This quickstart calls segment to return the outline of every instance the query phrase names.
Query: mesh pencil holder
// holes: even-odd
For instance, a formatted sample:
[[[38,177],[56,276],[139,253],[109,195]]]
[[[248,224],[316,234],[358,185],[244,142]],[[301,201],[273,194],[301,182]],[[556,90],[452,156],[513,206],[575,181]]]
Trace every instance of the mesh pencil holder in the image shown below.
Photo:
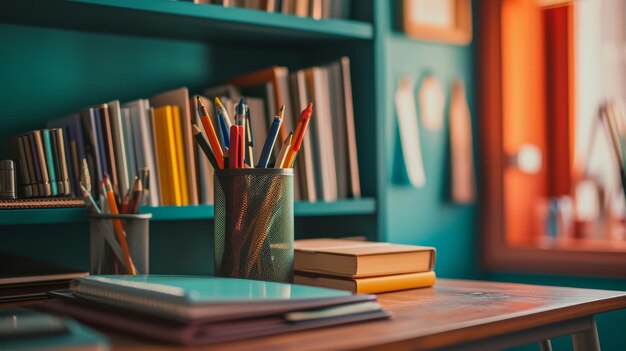
[[[293,169],[276,169],[258,168],[256,169],[234,169],[216,170],[214,178],[215,190],[214,206],[215,246],[215,274],[219,276],[282,282],[290,282],[292,278],[294,230]]]

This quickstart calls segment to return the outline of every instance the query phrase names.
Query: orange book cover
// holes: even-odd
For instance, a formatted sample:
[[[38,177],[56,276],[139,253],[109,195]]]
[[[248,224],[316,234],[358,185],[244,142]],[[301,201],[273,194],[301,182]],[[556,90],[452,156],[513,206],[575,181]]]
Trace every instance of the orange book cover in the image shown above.
[[[354,293],[365,294],[373,294],[394,291],[429,287],[434,286],[436,279],[436,275],[434,271],[414,273],[392,275],[364,278],[350,279],[338,277],[320,275],[294,274],[294,283],[297,284],[314,286],[334,289],[347,290]]]

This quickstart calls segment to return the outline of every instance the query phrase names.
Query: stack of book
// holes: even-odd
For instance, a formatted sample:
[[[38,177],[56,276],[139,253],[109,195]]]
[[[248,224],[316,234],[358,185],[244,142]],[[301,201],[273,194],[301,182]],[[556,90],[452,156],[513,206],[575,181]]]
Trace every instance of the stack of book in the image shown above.
[[[42,309],[67,315],[88,323],[167,342],[189,345],[208,344],[342,324],[390,317],[388,313],[377,303],[375,295],[352,295],[344,291],[301,286],[280,283],[228,278],[156,275],[132,276],[92,276],[74,280],[69,291],[52,292],[52,296],[61,299],[45,304]]]
[[[311,17],[315,19],[334,18],[348,18],[350,10],[350,0],[193,0],[194,3],[205,4],[212,4],[221,5],[227,7],[238,7],[265,11],[271,13],[291,14],[301,17]]]
[[[385,243],[334,239],[308,239],[295,241],[294,274],[294,283],[299,284],[345,290],[355,293],[377,293],[434,286],[436,278],[434,271],[435,249],[431,247],[426,247]]]
[[[58,265],[48,262],[39,261],[31,258],[14,255],[6,253],[0,253],[0,303],[13,302],[26,300],[43,299],[49,291],[68,288],[71,280],[80,277],[87,276],[88,272]]]

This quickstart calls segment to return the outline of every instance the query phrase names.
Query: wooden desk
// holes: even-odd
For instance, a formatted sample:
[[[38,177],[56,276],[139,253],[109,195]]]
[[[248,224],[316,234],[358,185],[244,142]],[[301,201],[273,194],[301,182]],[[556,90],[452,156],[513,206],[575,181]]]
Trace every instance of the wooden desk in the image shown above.
[[[554,337],[571,334],[576,350],[597,350],[599,347],[594,315],[599,313],[626,308],[626,292],[552,287],[486,282],[439,279],[435,288],[402,291],[379,295],[379,302],[395,316],[392,320],[378,321],[247,340],[198,348],[184,348],[188,350],[249,350],[254,349],[277,350],[296,350],[379,349],[406,350],[410,349],[483,350],[499,349],[537,342]],[[174,350],[178,348],[106,331],[112,338],[114,350]]]

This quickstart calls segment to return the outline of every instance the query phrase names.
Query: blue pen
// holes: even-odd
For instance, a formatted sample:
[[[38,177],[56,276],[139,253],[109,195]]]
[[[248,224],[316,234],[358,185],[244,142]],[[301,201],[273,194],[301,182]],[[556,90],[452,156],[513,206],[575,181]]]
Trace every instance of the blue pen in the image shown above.
[[[269,160],[271,154],[282,123],[284,111],[284,104],[279,111],[279,115],[275,117],[269,130],[268,135],[264,144],[257,168],[267,168]]]
[[[229,146],[229,136],[228,127],[226,124],[222,115],[218,109],[218,114],[217,112],[218,117],[218,121],[219,129],[221,137],[223,143],[222,147],[224,148],[228,148]]]
[[[215,97],[215,108],[217,116],[220,133],[222,140],[224,148],[229,148],[230,144],[230,125],[231,127],[230,119],[226,110],[218,97]]]

